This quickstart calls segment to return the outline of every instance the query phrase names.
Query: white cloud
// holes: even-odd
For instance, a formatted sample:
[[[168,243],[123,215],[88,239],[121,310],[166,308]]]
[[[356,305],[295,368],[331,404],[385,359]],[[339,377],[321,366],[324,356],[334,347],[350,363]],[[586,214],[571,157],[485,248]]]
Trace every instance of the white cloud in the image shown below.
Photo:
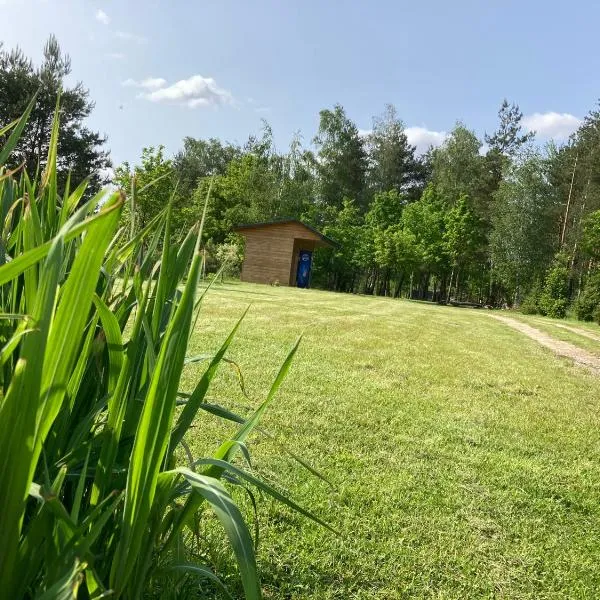
[[[137,81],[130,78],[122,82],[122,86],[127,87],[135,87],[140,88],[151,91],[160,89],[166,86],[167,82],[166,80],[162,78],[149,77],[141,81]]]
[[[545,112],[547,113],[536,113],[523,117],[523,125],[527,131],[535,131],[538,137],[545,139],[565,139],[581,125],[582,120],[569,113]]]
[[[203,106],[215,106],[229,104],[233,104],[234,100],[232,94],[228,91],[218,86],[214,79],[210,77],[206,78],[200,75],[194,75],[186,79],[181,80],[167,87],[161,86],[160,88],[141,94],[141,97],[153,102],[173,103],[178,104],[185,105],[192,108]]]
[[[423,154],[432,146],[436,147],[442,145],[448,136],[447,132],[441,131],[440,132],[426,129],[426,128],[418,126],[414,126],[412,127],[406,127],[405,132],[408,143],[416,147],[416,154]],[[358,129],[358,135],[363,138],[367,138],[372,133],[372,129]]]
[[[95,14],[95,16],[96,20],[105,25],[107,25],[110,23],[110,19],[108,15],[102,10],[98,9]]]
[[[140,87],[150,90],[157,90],[165,87],[167,83],[166,79],[160,78],[156,78],[150,77],[140,82]]]
[[[125,58],[125,54],[118,52],[110,52],[105,54],[106,57],[109,58],[117,60],[121,60]]]
[[[440,146],[448,136],[447,132],[443,131],[438,131],[428,130],[426,127],[414,126],[405,128],[405,133],[410,144],[416,146],[416,154],[422,154],[427,151],[430,146]]]
[[[147,42],[147,39],[143,36],[142,36],[128,32],[122,31],[116,31],[114,34],[116,38],[124,41],[133,42],[140,44],[143,44]]]

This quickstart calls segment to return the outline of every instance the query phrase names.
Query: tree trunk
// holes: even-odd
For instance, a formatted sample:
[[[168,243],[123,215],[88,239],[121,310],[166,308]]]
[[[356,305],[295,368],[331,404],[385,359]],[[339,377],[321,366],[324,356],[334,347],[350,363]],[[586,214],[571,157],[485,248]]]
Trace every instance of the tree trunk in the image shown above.
[[[404,277],[404,273],[401,273],[397,282],[396,281],[396,285],[394,293],[394,298],[398,298],[400,296]]]
[[[568,197],[566,206],[561,235],[560,244],[561,249],[564,244],[565,235],[566,231],[566,227],[568,218],[569,210],[571,202],[573,187],[576,168],[578,158],[578,154],[576,154],[570,185]]]
[[[446,302],[449,303],[451,299],[452,290],[452,286],[454,277],[454,274],[455,270],[453,265],[448,286]]]

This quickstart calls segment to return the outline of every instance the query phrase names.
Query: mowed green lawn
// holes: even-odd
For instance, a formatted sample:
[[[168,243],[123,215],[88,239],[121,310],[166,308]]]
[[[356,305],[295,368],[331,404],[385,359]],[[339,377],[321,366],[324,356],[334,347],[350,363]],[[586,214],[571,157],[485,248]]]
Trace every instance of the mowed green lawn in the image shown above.
[[[240,392],[233,369],[220,370],[209,398],[244,415],[263,399],[289,348],[300,333],[305,334],[291,371],[262,425],[331,480],[332,488],[303,469],[266,438],[256,434],[249,443],[254,469],[341,532],[338,536],[267,498],[257,498],[260,535],[258,554],[266,598],[365,599],[424,598],[599,598],[600,588],[600,379],[560,358],[481,311],[433,306],[421,303],[233,283],[215,286],[207,295],[191,348],[194,353],[215,352],[245,308],[252,305],[228,354],[242,368],[250,401]],[[203,413],[188,441],[195,456],[209,455],[235,428]],[[213,519],[201,530],[213,547],[206,558],[220,575],[233,569],[229,551]],[[185,379],[191,388],[205,366],[189,366]],[[252,508],[244,493],[237,494],[253,527]],[[235,574],[225,579],[234,593],[241,593]]]

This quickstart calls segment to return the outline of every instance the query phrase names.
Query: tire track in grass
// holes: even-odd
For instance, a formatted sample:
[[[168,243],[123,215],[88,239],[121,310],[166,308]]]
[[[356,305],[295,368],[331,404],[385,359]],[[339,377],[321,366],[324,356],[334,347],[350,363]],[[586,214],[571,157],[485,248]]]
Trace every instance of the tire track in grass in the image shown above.
[[[600,376],[600,359],[588,352],[568,342],[555,339],[548,334],[525,323],[509,317],[494,315],[490,315],[495,319],[520,332],[536,341],[543,346],[551,350],[557,355],[571,359],[577,364],[586,368],[595,374]]]
[[[587,331],[583,329],[567,325],[554,323],[553,325],[560,328],[577,334],[595,341],[600,342],[600,336],[593,333]]]

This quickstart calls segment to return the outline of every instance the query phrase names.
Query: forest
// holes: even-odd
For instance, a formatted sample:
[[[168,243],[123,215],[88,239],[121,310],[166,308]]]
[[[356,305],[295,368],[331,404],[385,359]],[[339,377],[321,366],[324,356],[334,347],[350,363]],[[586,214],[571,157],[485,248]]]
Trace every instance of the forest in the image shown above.
[[[443,143],[419,156],[408,141],[399,110],[390,103],[373,121],[371,131],[362,133],[340,104],[320,110],[318,130],[308,140],[298,131],[286,150],[277,149],[269,123],[263,121],[261,134],[250,136],[245,144],[233,144],[223,140],[186,137],[176,155],[168,157],[163,146],[144,148],[138,163],[115,166],[113,184],[129,191],[134,175],[139,192],[134,207],[127,207],[124,218],[141,229],[164,207],[164,197],[173,197],[174,237],[181,237],[200,216],[209,185],[211,194],[205,233],[209,270],[226,261],[232,274],[244,251],[231,228],[237,224],[293,217],[313,225],[341,245],[336,249],[316,253],[312,286],[336,291],[447,302],[468,302],[495,307],[515,307],[527,312],[562,317],[569,312],[584,320],[600,320],[600,111],[592,108],[577,131],[564,143],[538,144],[534,132],[524,130],[519,106],[504,99],[499,108],[496,129],[480,138],[466,124],[458,121]],[[70,70],[70,62],[51,37],[42,66],[36,69],[18,50],[1,50],[0,64],[0,118],[6,123],[18,116],[36,87],[42,84],[41,101],[23,143],[21,159],[30,169],[44,155],[50,135],[49,125],[56,96]],[[73,157],[59,165],[59,181],[65,181],[69,172],[91,175],[90,193],[107,181],[107,140],[82,125],[94,106],[82,85],[62,91],[64,119],[61,154]]]
[[[285,153],[277,150],[269,124],[264,121],[262,137],[251,137],[243,147],[214,139],[185,138],[182,149],[172,158],[165,157],[162,147],[145,149],[139,166],[123,165],[116,170],[118,184],[128,188],[131,171],[144,183],[165,175],[161,182],[141,195],[137,208],[140,226],[161,210],[161,198],[174,188],[182,232],[198,215],[210,181],[212,188],[207,237],[215,255],[233,255],[236,242],[230,231],[235,224],[294,217],[311,224],[339,242],[339,249],[318,251],[313,285],[337,291],[440,301],[466,301],[484,305],[519,307],[523,310],[562,318],[571,308],[579,318],[600,320],[600,191],[599,184],[600,112],[593,110],[565,144],[536,145],[533,132],[524,132],[520,107],[505,100],[499,108],[497,129],[480,140],[466,124],[458,122],[443,144],[419,156],[408,142],[404,126],[393,105],[387,106],[382,115],[374,118],[372,132],[362,134],[340,105],[320,111],[320,127],[308,146],[298,133]]]

